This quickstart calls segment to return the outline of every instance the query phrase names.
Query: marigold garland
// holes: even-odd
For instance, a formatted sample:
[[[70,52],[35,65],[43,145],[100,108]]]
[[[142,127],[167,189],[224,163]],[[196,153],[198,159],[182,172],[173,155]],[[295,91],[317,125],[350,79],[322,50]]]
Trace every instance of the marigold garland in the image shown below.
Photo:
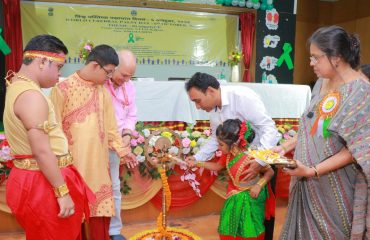
[[[167,178],[165,169],[163,168],[159,168],[159,172],[161,177],[163,188],[164,193],[165,191],[165,197],[166,207],[165,211],[168,212],[171,204],[171,193],[168,182],[168,178]],[[166,237],[166,239],[172,239],[172,237],[171,233],[168,232],[164,226],[163,216],[163,212],[161,212],[158,217],[157,220],[157,227],[159,234],[155,238],[156,240],[158,239],[159,240],[163,239],[160,237]]]
[[[188,231],[188,230],[176,228],[167,228],[168,231],[172,233],[175,237],[175,239],[188,240],[201,240],[201,238],[193,233]],[[155,239],[155,235],[156,237],[159,233],[155,230],[146,230],[135,235],[128,239],[133,240],[140,240]]]

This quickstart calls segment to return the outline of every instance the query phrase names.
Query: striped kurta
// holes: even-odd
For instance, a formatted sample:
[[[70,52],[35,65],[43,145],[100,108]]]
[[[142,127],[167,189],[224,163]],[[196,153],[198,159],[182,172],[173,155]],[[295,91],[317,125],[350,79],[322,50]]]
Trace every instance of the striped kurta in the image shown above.
[[[319,95],[322,83],[320,79],[315,86],[310,105],[301,118],[294,158],[311,167],[316,165],[340,151],[345,145],[349,149],[357,163],[352,164],[316,178],[292,177],[290,188],[290,196],[287,216],[280,239],[362,239],[365,228],[367,186],[364,177],[369,168],[366,163],[370,160],[369,152],[370,132],[369,117],[370,101],[369,96],[370,90],[369,83],[362,80],[355,80],[340,87],[341,102],[338,111],[333,118],[328,128],[331,134],[328,138],[310,135],[310,131],[317,117],[316,110],[320,101],[326,96]],[[315,113],[313,117],[306,117],[309,112]]]

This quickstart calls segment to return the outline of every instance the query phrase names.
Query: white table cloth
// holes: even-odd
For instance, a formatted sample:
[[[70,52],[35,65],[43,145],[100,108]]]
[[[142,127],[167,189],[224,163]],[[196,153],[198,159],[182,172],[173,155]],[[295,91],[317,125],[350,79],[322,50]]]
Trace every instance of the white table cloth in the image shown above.
[[[185,88],[185,83],[182,81],[166,81],[138,82],[134,81],[134,85],[136,90],[136,99],[138,111],[138,121],[181,121],[194,124],[198,120],[209,120],[208,113],[202,110],[197,110],[194,103],[189,100]],[[282,84],[241,83],[222,83],[225,84],[232,84],[246,86],[250,88],[256,92],[264,103],[268,113],[273,118],[300,118],[303,112],[309,104],[311,96],[311,91],[309,86],[304,85]]]

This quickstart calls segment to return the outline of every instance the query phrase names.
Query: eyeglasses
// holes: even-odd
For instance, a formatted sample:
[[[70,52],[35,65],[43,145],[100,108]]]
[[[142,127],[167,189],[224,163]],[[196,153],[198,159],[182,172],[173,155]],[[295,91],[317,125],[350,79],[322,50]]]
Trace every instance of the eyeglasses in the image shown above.
[[[113,76],[114,70],[109,70],[105,69],[103,65],[100,63],[96,61],[101,68],[105,71],[107,77],[110,78]]]
[[[311,63],[314,64],[314,65],[318,63],[318,62],[321,57],[326,56],[326,54],[322,54],[318,56],[310,56],[309,58]]]

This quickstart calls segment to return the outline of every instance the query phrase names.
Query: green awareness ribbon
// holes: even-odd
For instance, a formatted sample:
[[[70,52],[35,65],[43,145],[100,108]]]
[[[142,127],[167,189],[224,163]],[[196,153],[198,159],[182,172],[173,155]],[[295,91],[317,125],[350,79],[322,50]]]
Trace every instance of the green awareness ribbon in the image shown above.
[[[292,60],[289,54],[293,49],[290,43],[284,43],[283,48],[283,52],[281,56],[279,58],[277,62],[277,66],[280,67],[284,61],[285,61],[289,70],[292,70],[294,68]]]
[[[128,43],[134,43],[135,42],[133,33],[131,31],[129,35]]]
[[[5,41],[2,37],[1,35],[2,31],[2,28],[0,28],[0,49],[3,53],[5,55],[9,54],[11,51],[11,50]]]
[[[329,124],[330,126],[331,118],[328,118],[324,120],[323,127],[323,136],[324,138],[328,138],[331,134],[328,130]]]

